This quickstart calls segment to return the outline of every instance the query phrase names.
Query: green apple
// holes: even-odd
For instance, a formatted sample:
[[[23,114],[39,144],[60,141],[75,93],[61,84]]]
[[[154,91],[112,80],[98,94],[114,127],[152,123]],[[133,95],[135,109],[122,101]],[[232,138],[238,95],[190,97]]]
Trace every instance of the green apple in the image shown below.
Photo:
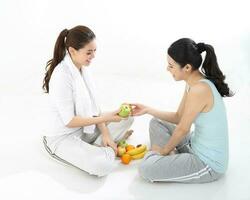
[[[122,140],[118,143],[118,147],[122,147],[126,148],[128,145],[126,141],[127,140]]]
[[[131,113],[132,110],[130,105],[128,104],[122,104],[120,108],[120,112],[117,114],[121,117],[125,117],[124,118],[128,117]]]
[[[126,148],[121,146],[118,146],[118,156],[120,157],[124,154],[126,153]]]

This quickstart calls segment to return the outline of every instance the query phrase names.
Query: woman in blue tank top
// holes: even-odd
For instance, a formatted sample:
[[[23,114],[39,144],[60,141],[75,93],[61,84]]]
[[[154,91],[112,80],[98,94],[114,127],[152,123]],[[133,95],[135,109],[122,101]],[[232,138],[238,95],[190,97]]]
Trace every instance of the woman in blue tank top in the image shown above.
[[[196,43],[192,40],[187,38],[182,38],[173,43],[168,50],[168,64],[167,69],[176,81],[184,80],[187,84],[177,112],[170,112],[158,110],[151,107],[140,104],[132,104],[133,108],[133,115],[137,116],[145,114],[149,114],[154,117],[150,122],[149,131],[150,135],[151,149],[145,156],[139,167],[139,173],[145,179],[152,182],[158,181],[169,182],[198,183],[210,182],[219,179],[226,171],[228,164],[228,129],[226,111],[223,101],[223,97],[231,97],[232,93],[225,81],[225,76],[219,68],[214,50],[211,45],[203,43]],[[207,53],[202,65],[202,52]],[[190,133],[191,124],[194,124],[194,131]]]

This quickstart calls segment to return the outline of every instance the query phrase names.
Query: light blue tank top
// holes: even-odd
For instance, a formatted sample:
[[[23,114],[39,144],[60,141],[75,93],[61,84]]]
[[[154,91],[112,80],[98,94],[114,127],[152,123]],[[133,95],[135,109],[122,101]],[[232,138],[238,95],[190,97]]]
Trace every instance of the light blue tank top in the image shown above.
[[[222,98],[220,94],[217,90],[215,86],[211,81],[206,79],[202,79],[201,81],[207,83],[210,87],[212,91],[213,97],[213,105],[212,109],[208,112],[203,112],[198,115],[194,122],[194,130],[191,137],[191,146],[195,154],[204,162],[208,165],[214,170],[219,173],[223,173],[227,170],[228,162],[228,126],[227,122],[226,109]]]

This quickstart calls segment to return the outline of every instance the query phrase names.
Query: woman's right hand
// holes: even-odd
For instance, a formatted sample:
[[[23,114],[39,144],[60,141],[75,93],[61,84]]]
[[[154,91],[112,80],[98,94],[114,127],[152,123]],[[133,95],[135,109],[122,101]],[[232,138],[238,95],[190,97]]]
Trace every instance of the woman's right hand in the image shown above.
[[[148,113],[148,111],[149,107],[142,104],[134,103],[133,103],[129,105],[133,106],[132,107],[132,116],[138,116],[143,115]]]
[[[107,122],[119,122],[124,119],[117,114],[120,112],[120,109],[117,110],[114,110],[116,111],[103,113],[100,115],[105,118],[103,119]]]

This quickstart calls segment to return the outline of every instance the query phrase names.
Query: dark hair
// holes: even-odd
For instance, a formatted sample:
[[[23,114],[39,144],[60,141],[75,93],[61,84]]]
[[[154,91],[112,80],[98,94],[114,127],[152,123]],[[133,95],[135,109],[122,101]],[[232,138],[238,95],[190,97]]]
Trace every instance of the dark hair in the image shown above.
[[[42,88],[44,89],[46,93],[49,93],[49,82],[52,74],[55,68],[63,59],[65,57],[66,51],[69,47],[73,47],[74,49],[78,50],[82,48],[94,39],[95,39],[95,34],[88,27],[84,26],[77,26],[69,30],[65,29],[60,33],[55,44],[54,50],[54,54],[52,59],[48,61],[45,70],[46,68],[45,78],[44,76],[43,84]]]
[[[229,97],[234,95],[232,93],[228,86],[228,84],[224,82],[225,78],[225,76],[220,69],[218,65],[216,56],[214,50],[214,49],[211,45],[203,43],[199,43],[197,44],[192,40],[188,38],[183,38],[178,40],[171,45],[168,50],[168,55],[176,61],[181,67],[182,68],[187,64],[191,65],[193,70],[198,70],[202,62],[202,58],[201,53],[205,51],[206,51],[206,54],[205,59],[202,65],[201,70],[205,77],[214,83],[218,91],[222,97]]]

